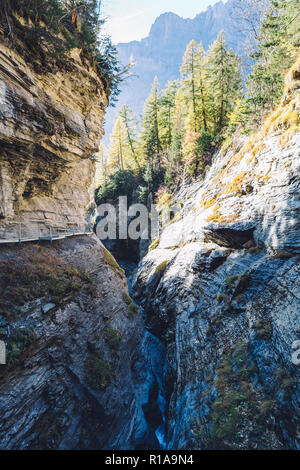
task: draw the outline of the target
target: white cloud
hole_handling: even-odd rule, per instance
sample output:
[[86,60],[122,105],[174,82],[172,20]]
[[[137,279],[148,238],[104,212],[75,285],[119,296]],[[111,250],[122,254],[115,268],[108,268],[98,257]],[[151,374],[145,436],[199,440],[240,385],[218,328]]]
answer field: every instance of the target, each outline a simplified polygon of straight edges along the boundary
[[104,28],[105,33],[109,34],[111,36],[114,43],[123,42],[128,42],[134,40],[138,40],[147,35],[149,31],[149,26],[147,29],[148,22],[146,17],[145,19],[145,13],[141,10],[137,10],[127,15],[123,16],[108,18]]

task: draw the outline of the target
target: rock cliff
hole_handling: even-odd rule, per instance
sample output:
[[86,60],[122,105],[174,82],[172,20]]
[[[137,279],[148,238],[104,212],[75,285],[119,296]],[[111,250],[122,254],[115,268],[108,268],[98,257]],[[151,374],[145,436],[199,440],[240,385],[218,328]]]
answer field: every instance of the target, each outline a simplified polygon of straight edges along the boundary
[[300,369],[292,361],[293,343],[299,339],[300,207],[299,194],[300,152],[299,111],[300,74],[299,63],[288,77],[284,97],[280,105],[268,119],[259,133],[250,138],[236,138],[229,148],[217,155],[204,181],[182,188],[175,198],[181,207],[181,221],[177,216],[171,225],[162,232],[158,247],[147,255],[140,263],[135,286],[138,298],[145,310],[148,327],[166,346],[161,392],[165,400],[165,440],[167,449],[300,449],[299,385]]
[[50,71],[38,71],[12,47],[9,47],[0,34],[0,229],[0,238],[17,237],[19,232],[19,220],[22,224],[22,237],[38,236],[39,229],[46,233],[51,225],[63,231],[66,227],[82,227],[85,221],[86,209],[90,199],[88,190],[94,175],[94,165],[90,157],[97,151],[97,146],[103,132],[102,124],[108,99],[100,79],[88,64],[84,62],[77,49],[71,52],[64,69],[54,68]]
[[1,274],[0,319],[0,337],[7,345],[7,365],[0,366],[0,410],[1,416],[0,449],[124,449],[158,447],[154,431],[157,426],[152,416],[146,421],[148,407],[157,414],[153,392],[155,385],[151,372],[151,367],[147,366],[147,350],[151,345],[151,337],[144,337],[143,319],[129,297],[124,274],[112,257],[93,235],[54,242],[50,245],[31,245],[1,250],[0,255]]
[[[78,236],[48,243],[0,244],[0,340],[6,344],[6,365],[0,365],[0,412],[1,416],[0,449],[123,449],[158,447],[155,430],[162,422],[157,400],[157,382],[152,372],[149,352],[155,339],[145,334],[143,321],[138,308],[129,297],[124,273],[112,256],[94,236]],[[94,176],[94,164],[91,158],[103,133],[102,126],[108,95],[105,82],[79,50],[74,49],[60,60],[43,52],[44,61],[17,37],[10,44],[0,29],[0,239],[33,238],[49,235],[50,226],[54,232],[83,229],[89,197],[89,188]]]

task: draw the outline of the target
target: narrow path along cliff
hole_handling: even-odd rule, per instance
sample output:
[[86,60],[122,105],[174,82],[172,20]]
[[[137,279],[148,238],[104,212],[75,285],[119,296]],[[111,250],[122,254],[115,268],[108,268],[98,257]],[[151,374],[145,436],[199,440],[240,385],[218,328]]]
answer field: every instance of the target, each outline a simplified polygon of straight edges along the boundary
[[[278,106],[250,137],[236,131],[222,148],[207,136],[210,151],[203,150],[205,158],[198,167],[185,165],[181,180],[171,194],[158,194],[170,205],[174,201],[180,209],[155,240],[101,242],[95,232],[83,234],[89,204],[94,200],[95,154],[103,134],[102,125],[111,94],[113,74],[107,65],[83,35],[73,11],[63,12],[69,20],[60,28],[61,11],[54,30],[39,16],[39,29],[34,27],[33,17],[22,0],[23,18],[11,6],[14,2],[4,2],[0,12],[0,240],[20,240],[20,225],[24,239],[35,237],[35,241],[0,245],[0,340],[6,347],[6,362],[0,365],[0,449],[82,449],[129,450],[148,449],[213,450],[300,449],[300,371],[295,352],[300,339],[299,310],[300,236],[300,130],[300,61],[296,62],[287,74],[283,96]],[[152,169],[161,184],[161,168],[146,166],[144,180],[123,168],[120,186],[140,194],[146,206],[151,204]],[[184,105],[180,91],[177,95],[177,111]],[[151,97],[157,105],[158,93],[154,85]],[[72,237],[57,238],[50,235],[72,233]],[[156,107],[150,106],[157,126]],[[91,34],[95,32],[88,19],[86,24]],[[146,129],[153,139],[153,128],[147,124]],[[216,45],[223,44],[224,38],[221,34]],[[158,141],[155,151],[162,158]]]

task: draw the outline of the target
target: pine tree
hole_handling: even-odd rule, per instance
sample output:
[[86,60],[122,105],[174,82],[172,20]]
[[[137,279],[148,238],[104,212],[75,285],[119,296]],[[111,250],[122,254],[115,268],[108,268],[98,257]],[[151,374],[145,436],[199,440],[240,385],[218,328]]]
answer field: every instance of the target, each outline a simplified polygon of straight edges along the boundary
[[299,0],[270,0],[270,9],[262,23],[258,44],[258,51],[252,55],[255,62],[248,80],[247,87],[247,102],[251,116],[251,120],[254,125],[259,125],[264,115],[272,109],[279,101],[282,94],[282,90],[285,72],[289,69],[299,50],[300,44],[300,23]]
[[125,104],[120,108],[119,115],[121,118],[125,127],[127,137],[126,139],[128,148],[129,146],[131,156],[129,164],[135,171],[141,171],[141,167],[138,156],[137,147],[137,132],[136,128],[137,126],[137,122],[133,115],[132,110]]
[[192,116],[193,122],[193,131],[196,133],[199,127],[197,120],[198,102],[197,78],[201,64],[200,62],[201,56],[199,52],[199,46],[194,39],[188,45],[185,52],[181,69],[181,79],[183,90],[185,91],[188,103],[191,103]]
[[174,102],[174,108],[172,126],[172,137],[169,154],[168,164],[166,169],[165,182],[167,185],[174,186],[175,183],[182,170],[183,152],[184,129],[185,119],[185,102],[183,90],[179,88],[176,94]]
[[159,119],[159,124],[161,131],[160,136],[161,144],[164,149],[169,149],[171,144],[172,139],[173,127],[173,118],[175,103],[176,94],[178,90],[179,86],[178,81],[171,81],[173,82],[168,82],[167,87],[163,92],[160,100]]
[[153,83],[150,95],[146,102],[142,122],[141,143],[145,157],[146,161],[151,164],[152,171],[155,165],[160,165],[160,153],[162,148],[160,139],[159,124],[159,111],[160,101],[159,94],[158,81],[157,76]]
[[197,72],[197,88],[199,95],[199,116],[202,121],[203,128],[206,133],[208,130],[208,110],[209,92],[207,86],[207,72],[206,61],[203,47],[201,42],[198,51],[198,62],[199,66]]
[[214,124],[214,130],[215,134],[220,134],[228,122],[228,117],[232,110],[236,100],[241,95],[242,84],[239,64],[239,60],[235,53],[231,49],[227,49],[224,32],[221,32],[209,50],[207,58],[207,65],[209,85],[213,101],[213,109],[212,109]]

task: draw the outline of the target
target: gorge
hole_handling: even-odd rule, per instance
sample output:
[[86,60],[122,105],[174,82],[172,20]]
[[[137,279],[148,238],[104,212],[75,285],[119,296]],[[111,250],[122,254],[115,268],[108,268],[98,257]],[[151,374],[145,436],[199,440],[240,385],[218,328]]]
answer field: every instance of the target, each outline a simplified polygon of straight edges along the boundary
[[[73,449],[138,450],[142,449],[195,450],[300,450],[299,365],[293,362],[294,344],[300,340],[299,309],[300,237],[300,130],[300,64],[299,56],[287,74],[281,101],[259,128],[249,136],[237,129],[232,138],[217,146],[206,172],[181,183],[170,199],[181,209],[150,247],[120,243],[102,243],[95,233],[45,241],[40,236],[54,228],[58,232],[83,228],[87,220],[86,210],[94,195],[95,154],[103,134],[103,122],[110,95],[107,78],[95,66],[95,62],[78,47],[45,61],[30,52],[28,45],[16,34],[13,41],[8,37],[6,19],[1,15],[0,33],[0,340],[6,344],[7,362],[0,365],[0,450]],[[19,23],[30,30],[33,26],[32,19],[16,15]],[[21,226],[23,236],[37,238],[34,242],[16,243]],[[62,41],[62,33],[50,33]]]

